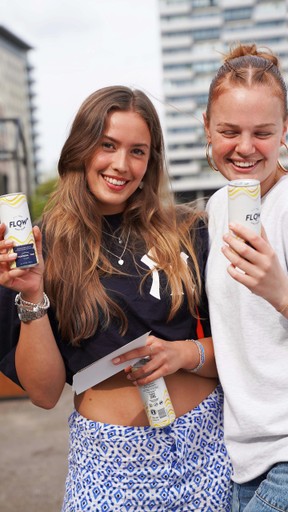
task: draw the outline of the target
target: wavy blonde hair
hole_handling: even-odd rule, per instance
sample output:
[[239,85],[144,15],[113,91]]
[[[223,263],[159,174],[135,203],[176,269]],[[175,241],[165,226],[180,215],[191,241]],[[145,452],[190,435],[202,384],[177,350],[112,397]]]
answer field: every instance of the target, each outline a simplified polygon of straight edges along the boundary
[[[58,168],[60,176],[56,190],[51,197],[43,216],[43,230],[45,237],[45,287],[55,309],[62,337],[75,345],[94,334],[100,321],[106,326],[116,317],[120,319],[122,334],[127,328],[127,320],[123,311],[107,294],[100,281],[102,275],[120,271],[114,268],[101,249],[102,217],[97,200],[89,190],[85,175],[85,163],[91,158],[101,138],[107,117],[112,111],[132,111],[137,113],[146,121],[151,137],[151,150],[144,181],[145,185],[143,190],[138,189],[129,199],[123,215],[123,236],[130,231],[129,246],[137,245],[138,240],[143,241],[147,251],[153,248],[153,257],[159,269],[165,272],[171,291],[172,305],[168,321],[175,315],[183,300],[183,288],[186,291],[191,314],[195,314],[200,295],[201,281],[194,245],[195,227],[202,216],[196,209],[175,206],[169,185],[168,176],[165,166],[163,136],[158,115],[150,99],[141,91],[121,86],[114,86],[100,89],[89,96],[79,109],[61,153]],[[194,264],[194,271],[190,271],[180,254],[183,249],[187,250]],[[152,272],[149,270],[146,277]]]

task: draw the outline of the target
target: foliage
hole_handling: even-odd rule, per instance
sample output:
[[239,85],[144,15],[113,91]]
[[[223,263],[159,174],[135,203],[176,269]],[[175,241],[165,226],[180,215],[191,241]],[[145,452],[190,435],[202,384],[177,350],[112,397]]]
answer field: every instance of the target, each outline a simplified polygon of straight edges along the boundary
[[30,208],[32,221],[35,223],[40,221],[42,216],[43,210],[46,204],[49,197],[54,190],[57,183],[57,178],[53,178],[46,181],[38,185],[34,193],[31,197],[30,202]]

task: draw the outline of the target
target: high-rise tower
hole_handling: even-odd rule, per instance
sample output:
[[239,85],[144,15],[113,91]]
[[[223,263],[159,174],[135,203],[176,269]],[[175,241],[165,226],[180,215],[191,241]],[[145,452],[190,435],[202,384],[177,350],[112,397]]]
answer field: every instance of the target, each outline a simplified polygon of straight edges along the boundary
[[0,194],[23,191],[29,196],[37,180],[37,146],[36,142],[37,134],[35,129],[36,123],[33,87],[32,68],[28,60],[28,52],[33,48],[21,39],[4,27],[0,25]]
[[209,195],[225,182],[223,178],[209,168],[205,156],[205,139],[202,118],[202,114],[206,106],[210,82],[222,61],[222,56],[234,42],[253,43],[263,46],[268,46],[279,56],[284,76],[288,79],[288,0],[223,0],[158,0],[159,2],[165,106],[165,135],[172,186],[177,195],[183,200]]

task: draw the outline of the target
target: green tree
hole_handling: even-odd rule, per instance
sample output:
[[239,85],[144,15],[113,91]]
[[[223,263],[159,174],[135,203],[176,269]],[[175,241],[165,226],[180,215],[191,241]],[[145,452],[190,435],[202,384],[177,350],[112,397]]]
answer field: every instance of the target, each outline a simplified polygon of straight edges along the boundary
[[42,216],[43,210],[51,194],[55,189],[57,182],[57,178],[53,178],[46,181],[38,185],[34,193],[31,197],[30,203],[31,217],[33,222],[39,222]]

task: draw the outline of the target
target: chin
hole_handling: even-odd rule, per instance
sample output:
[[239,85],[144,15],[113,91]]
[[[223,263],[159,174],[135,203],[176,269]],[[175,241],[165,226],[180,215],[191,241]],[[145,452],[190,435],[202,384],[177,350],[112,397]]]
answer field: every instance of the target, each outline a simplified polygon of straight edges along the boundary
[[255,173],[248,170],[240,169],[238,170],[234,170],[234,171],[229,173],[229,180],[242,179],[258,179],[258,177],[254,174]]

